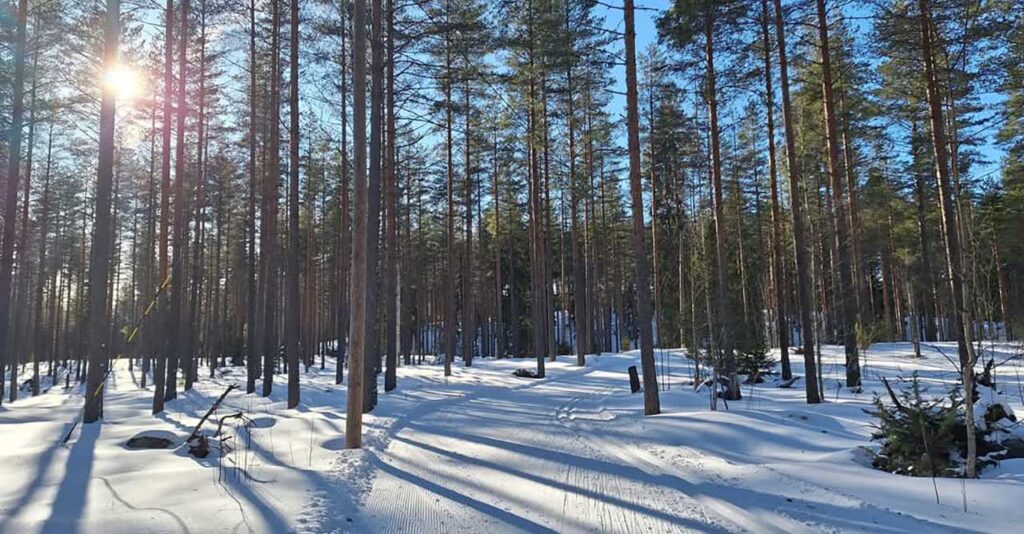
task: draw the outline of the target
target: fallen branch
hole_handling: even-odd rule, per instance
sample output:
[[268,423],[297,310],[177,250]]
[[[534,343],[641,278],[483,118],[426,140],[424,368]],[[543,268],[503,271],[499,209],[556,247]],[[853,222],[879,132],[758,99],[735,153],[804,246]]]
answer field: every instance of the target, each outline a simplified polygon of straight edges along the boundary
[[227,395],[233,390],[237,388],[237,385],[233,384],[228,387],[200,420],[187,440],[186,443],[190,442],[198,436],[202,426],[208,419],[219,407]]

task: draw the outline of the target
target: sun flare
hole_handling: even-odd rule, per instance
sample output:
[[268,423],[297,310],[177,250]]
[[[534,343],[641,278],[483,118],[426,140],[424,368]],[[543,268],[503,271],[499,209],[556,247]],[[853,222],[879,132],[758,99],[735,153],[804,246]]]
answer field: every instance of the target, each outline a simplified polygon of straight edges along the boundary
[[143,81],[137,72],[126,65],[118,64],[104,74],[104,84],[106,88],[112,90],[118,100],[130,100],[140,95],[143,91]]

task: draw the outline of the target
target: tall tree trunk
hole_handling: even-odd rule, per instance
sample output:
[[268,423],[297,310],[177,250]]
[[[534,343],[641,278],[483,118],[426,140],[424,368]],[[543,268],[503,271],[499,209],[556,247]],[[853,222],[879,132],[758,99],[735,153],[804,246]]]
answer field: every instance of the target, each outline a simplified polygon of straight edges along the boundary
[[383,18],[383,4],[381,0],[374,0],[372,5],[371,36],[372,54],[371,63],[371,97],[368,188],[368,203],[367,284],[367,294],[366,305],[368,321],[366,325],[367,331],[366,355],[370,364],[363,368],[365,375],[363,405],[364,413],[372,410],[377,404],[377,376],[381,370],[379,304],[379,253],[381,214],[381,197],[383,110],[384,61],[382,28]]
[[398,334],[401,321],[398,312],[398,227],[399,215],[396,158],[397,133],[396,128],[394,82],[395,75],[394,68],[395,55],[394,42],[394,0],[386,0],[387,32],[387,62],[386,127],[387,141],[385,157],[386,212],[388,216],[386,226],[386,257],[384,263],[384,292],[386,321],[385,344],[386,369],[385,374],[385,391],[390,391],[397,387],[397,378]]
[[456,264],[456,255],[454,239],[455,230],[454,225],[455,210],[454,199],[453,127],[452,108],[452,41],[451,0],[446,0],[445,5],[446,12],[445,21],[445,66],[444,83],[446,144],[446,191],[447,197],[446,238],[447,270],[449,274],[445,279],[444,360],[444,375],[449,377],[452,373],[451,366],[454,355],[456,340],[456,316],[455,285],[452,280]]
[[349,194],[350,188],[348,146],[348,54],[347,41],[348,29],[347,10],[342,3],[341,12],[341,177],[339,185],[340,210],[341,214],[340,220],[339,271],[338,275],[339,297],[337,316],[336,374],[335,379],[336,384],[342,384],[344,363],[347,358],[347,337],[349,326],[351,302],[350,277],[351,266],[352,232],[350,217],[350,201]]
[[[20,229],[18,233],[16,246],[18,279],[15,294],[17,298],[15,306],[17,310],[23,310],[12,324],[22,334],[8,346],[13,350],[12,363],[17,363],[27,351],[33,368],[33,374],[30,380],[33,395],[38,394],[38,363],[31,348],[33,330],[37,325],[29,322],[31,315],[28,299],[31,285],[31,269],[27,268],[28,240],[31,230],[31,223],[29,213],[36,119],[36,101],[38,82],[38,49],[33,51],[32,72],[32,82],[29,99],[28,144],[26,151],[23,195],[22,199]],[[14,401],[18,394],[16,365],[11,365],[11,378],[10,401]],[[38,14],[36,20],[38,25]]]
[[465,366],[471,366],[474,353],[475,337],[475,296],[473,280],[473,238],[472,234],[473,222],[473,192],[471,148],[471,98],[470,81],[467,74],[465,81],[464,96],[464,104],[466,108],[465,125],[465,178],[464,182],[465,218],[465,227],[464,231],[465,241],[462,271],[463,275],[463,321],[462,340],[463,358]]
[[[228,291],[230,287],[229,282],[225,283],[223,299],[223,312],[221,307],[222,297],[221,286],[219,281],[222,276],[222,255],[223,235],[225,227],[230,225],[230,214],[228,214],[229,221],[225,221],[225,204],[224,195],[225,185],[223,181],[218,186],[215,204],[215,220],[216,230],[214,248],[213,273],[210,284],[210,290],[212,294],[212,302],[208,310],[209,324],[206,331],[212,345],[209,358],[211,379],[214,375],[216,366],[216,355],[223,357],[227,349],[226,339],[231,335],[227,309]],[[237,354],[233,354],[233,364],[237,365],[241,363],[237,358]],[[227,262],[230,266],[230,255]],[[231,276],[224,273],[225,278]]]
[[774,108],[774,90],[772,80],[771,47],[769,24],[768,0],[761,0],[762,19],[761,23],[764,67],[769,165],[772,228],[771,239],[772,254],[773,286],[776,308],[776,318],[781,358],[782,376],[783,380],[789,380],[793,377],[789,356],[789,327],[787,310],[786,275],[783,248],[783,227],[782,210],[779,193],[777,161],[775,141]]
[[[146,196],[145,232],[143,239],[145,253],[141,257],[140,273],[137,287],[140,298],[136,312],[138,317],[147,317],[157,302],[151,302],[152,291],[161,284],[157,281],[156,262],[153,252],[157,241],[157,216],[156,147],[157,131],[156,126],[157,92],[153,91],[149,111],[151,125],[150,132],[150,160]],[[158,336],[144,336],[141,341],[139,349],[142,355],[140,387],[147,388],[147,380],[157,348]],[[52,147],[48,147],[48,167]],[[50,135],[52,141],[52,123]]]
[[569,37],[567,48],[570,53],[570,59],[566,68],[566,88],[569,170],[572,269],[574,313],[575,318],[577,366],[585,366],[585,355],[589,347],[587,285],[585,262],[580,244],[583,237],[580,228],[580,212],[579,208],[581,193],[580,189],[581,185],[577,175],[576,164],[575,135],[574,88],[573,79],[575,44],[572,35],[573,30],[570,15],[570,2],[565,2],[566,15],[565,20],[566,32]]
[[198,100],[197,137],[194,217],[196,230],[193,240],[191,276],[192,281],[189,311],[187,352],[190,364],[185,370],[185,390],[191,390],[196,376],[196,362],[191,360],[198,357],[208,346],[199,347],[199,343],[207,342],[199,339],[202,323],[200,297],[204,283],[205,211],[206,154],[208,147],[206,123],[206,0],[200,0],[200,40],[198,81],[199,83]]
[[544,356],[546,351],[545,322],[546,305],[544,301],[544,266],[545,261],[542,229],[543,225],[540,186],[541,182],[539,157],[537,147],[537,108],[535,69],[535,36],[534,5],[533,0],[529,0],[527,5],[528,23],[528,66],[527,115],[528,123],[526,132],[528,167],[528,201],[531,272],[531,300],[530,304],[532,328],[531,349],[536,360],[538,377],[545,377],[545,367]]
[[726,246],[726,225],[724,207],[722,179],[722,168],[718,119],[717,82],[714,61],[714,18],[711,6],[706,6],[705,11],[705,58],[707,66],[707,94],[709,113],[711,144],[712,181],[714,200],[714,217],[716,268],[716,302],[717,306],[722,367],[721,371],[728,379],[726,398],[730,400],[741,399],[741,394],[737,377],[734,350],[734,320],[728,289],[729,285]]
[[171,269],[171,299],[170,314],[165,334],[171,337],[166,373],[165,400],[174,400],[177,394],[177,373],[180,361],[185,369],[190,369],[191,355],[187,354],[186,329],[183,319],[186,282],[185,264],[187,256],[186,245],[188,231],[185,210],[186,206],[185,191],[186,158],[185,151],[187,68],[188,23],[189,0],[184,0],[181,5],[181,28],[179,39],[179,74],[177,90],[174,200],[174,219],[172,229],[173,254]]
[[684,171],[677,172],[678,181],[676,185],[678,197],[678,219],[676,231],[677,263],[677,332],[680,349],[688,349],[692,347],[687,338],[687,325],[686,314],[688,305],[693,299],[688,282],[688,275],[690,270],[687,266],[688,255],[687,250],[689,243],[687,236],[688,225],[686,217],[686,194],[687,190],[686,175]]
[[[862,239],[862,226],[860,221],[857,178],[854,169],[852,140],[849,132],[850,112],[846,103],[846,90],[841,88],[839,94],[840,117],[841,123],[841,141],[843,149],[843,165],[845,176],[850,231],[851,269],[853,280],[853,287],[860,323],[873,320],[874,316],[873,293],[871,289],[870,281],[865,274]],[[842,70],[842,62],[839,69]]]
[[544,308],[544,329],[546,352],[549,357],[550,361],[556,361],[557,355],[554,326],[555,311],[554,306],[553,283],[554,270],[553,266],[554,260],[551,225],[552,211],[550,196],[550,146],[549,137],[547,75],[543,70],[540,82],[542,129],[543,163],[543,192],[541,213],[543,218],[540,230],[542,234],[542,251],[543,265],[542,284]]
[[400,347],[404,365],[411,365],[417,328],[417,301],[419,294],[418,275],[413,271],[412,264],[413,251],[412,238],[413,213],[412,188],[412,175],[408,172],[405,190],[405,209],[402,241],[400,245],[399,258],[400,267],[399,278],[399,307],[401,316],[398,320],[402,327],[400,337]]
[[301,306],[299,284],[300,273],[299,186],[300,162],[299,155],[300,133],[299,81],[299,29],[300,25],[298,0],[290,0],[290,64],[289,109],[290,126],[289,137],[289,209],[287,287],[287,311],[285,319],[286,356],[288,367],[288,383],[287,404],[289,408],[296,408],[300,401],[298,360],[299,362],[300,312]]
[[[29,99],[28,140],[25,159],[23,196],[21,206],[21,218],[15,248],[16,260],[12,265],[17,265],[16,271],[18,278],[14,283],[15,310],[29,310],[28,301],[32,276],[31,269],[27,268],[28,241],[31,231],[31,222],[29,216],[36,118],[36,101],[38,82],[38,49],[33,52],[32,71],[32,82]],[[33,395],[38,394],[38,373],[36,373],[38,366],[31,347],[35,325],[29,322],[31,312],[22,312],[17,315],[8,327],[13,326],[20,334],[7,347],[11,352],[12,365],[10,375],[10,386],[9,399],[12,403],[18,396],[18,363],[22,361],[27,351],[33,366],[34,373],[30,379],[33,389]],[[0,362],[2,362],[2,352],[0,352]],[[37,26],[39,18],[37,14],[36,20]]]
[[[0,373],[2,373],[8,360],[14,376],[18,363],[16,355],[8,354],[8,340],[12,291],[12,272],[14,256],[15,231],[20,170],[23,120],[24,110],[24,86],[26,53],[28,0],[19,0],[18,6],[14,58],[14,76],[12,92],[12,116],[8,134],[8,161],[7,180],[3,206],[2,233],[0,237]],[[0,405],[3,401],[5,382],[0,375]],[[12,387],[11,396],[16,396],[16,390]],[[115,33],[111,38],[118,39]],[[117,32],[116,26],[112,31]],[[116,55],[116,42],[114,49]]]
[[495,353],[496,358],[503,358],[506,354],[505,329],[503,318],[503,297],[502,266],[502,240],[498,159],[498,148],[497,133],[495,133],[494,148],[493,190],[494,214],[494,235],[493,239],[495,279],[495,328],[496,332]]
[[640,161],[639,118],[636,66],[634,8],[633,0],[624,0],[624,9],[627,103],[627,119],[630,171],[629,169],[633,234],[634,258],[640,339],[641,361],[644,390],[644,415],[655,415],[660,413],[660,403],[653,349],[652,317],[649,272],[645,234]]
[[977,458],[974,415],[974,372],[975,356],[971,341],[971,321],[967,306],[966,292],[962,274],[960,243],[957,228],[957,216],[950,175],[948,147],[945,135],[945,123],[943,118],[942,99],[935,70],[932,43],[932,22],[928,0],[919,0],[918,3],[924,73],[936,174],[944,229],[947,270],[954,314],[954,325],[957,341],[964,388],[964,407],[967,445],[966,476],[973,479],[976,475],[976,464]]
[[584,260],[584,277],[588,281],[584,289],[585,300],[587,303],[588,313],[584,320],[587,344],[585,351],[600,350],[595,342],[596,318],[600,308],[595,287],[601,280],[598,268],[594,261],[595,246],[591,238],[594,231],[594,219],[595,215],[594,200],[595,152],[592,125],[592,102],[590,88],[584,88],[584,123],[586,140],[585,149],[586,173],[586,190],[584,212],[585,222],[583,230]]
[[843,321],[843,333],[846,361],[846,385],[850,388],[861,388],[861,377],[857,338],[857,332],[860,323],[856,295],[856,287],[853,276],[854,268],[852,261],[853,252],[853,241],[848,213],[847,185],[840,169],[839,140],[836,125],[836,114],[834,100],[831,67],[831,54],[825,0],[817,0],[818,35],[821,49],[823,97],[828,154],[828,171],[831,180],[832,198],[835,210],[836,244],[838,254],[836,267],[839,272],[837,289],[834,294],[840,302]]
[[[34,318],[32,322],[35,326],[34,336],[32,340],[32,356],[33,368],[32,395],[38,395],[40,390],[39,369],[39,361],[46,353],[46,337],[51,334],[44,325],[44,290],[47,280],[47,239],[51,222],[50,218],[50,197],[53,141],[53,126],[51,122],[48,136],[46,161],[45,165],[41,203],[39,239],[39,252],[37,268],[39,273],[39,282],[36,287],[34,299]],[[56,326],[55,322],[51,321],[51,326]]]
[[248,138],[249,160],[247,165],[249,176],[248,212],[246,222],[248,245],[246,297],[246,358],[247,370],[246,393],[254,393],[256,389],[256,381],[259,374],[259,351],[257,337],[257,312],[259,303],[257,288],[256,210],[258,185],[257,172],[257,80],[256,31],[256,0],[249,0],[249,129]]
[[362,443],[362,425],[366,336],[367,243],[369,239],[367,228],[366,123],[366,0],[354,0],[353,21],[353,124],[354,146],[354,204],[355,210],[353,227],[354,243],[351,262],[350,342],[349,379],[347,395],[346,448],[360,448]]
[[[169,238],[171,174],[171,137],[173,117],[172,100],[174,93],[173,58],[173,24],[175,15],[173,0],[167,0],[165,10],[164,76],[162,122],[160,213],[158,257],[159,271],[158,283],[160,289],[166,288],[169,283]],[[156,365],[153,371],[154,394],[152,408],[153,415],[164,410],[166,371],[172,336],[166,335],[159,353],[156,357]],[[170,291],[163,291],[160,306],[161,321],[166,329],[170,324]]]
[[921,153],[924,148],[920,144],[916,120],[912,123],[911,142],[913,157],[913,171],[915,179],[915,194],[919,243],[920,251],[920,289],[922,293],[922,304],[920,312],[914,316],[920,315],[925,323],[925,341],[932,342],[937,341],[937,332],[934,314],[935,307],[934,303],[935,287],[932,264],[930,230],[927,220],[928,200],[927,195],[925,170],[920,159]]
[[809,244],[807,240],[803,210],[802,186],[796,146],[794,117],[790,97],[784,21],[784,15],[780,0],[774,0],[776,35],[779,58],[780,84],[783,101],[783,113],[790,184],[790,199],[793,221],[794,242],[796,261],[798,298],[801,320],[801,332],[805,369],[805,387],[807,402],[813,404],[821,402],[816,369],[812,293],[814,289],[812,283]]
[[655,145],[656,125],[654,101],[655,85],[655,78],[654,65],[651,65],[650,84],[648,91],[649,125],[649,141],[650,159],[648,163],[650,175],[651,199],[650,215],[651,219],[652,265],[653,287],[653,321],[655,326],[654,339],[656,344],[660,344],[661,326],[661,290],[659,261],[658,218],[658,183],[655,160]]
[[[89,339],[87,343],[89,362],[85,398],[83,423],[92,423],[102,417],[102,389],[107,367],[108,348],[106,342],[110,326],[107,313],[107,288],[112,251],[111,196],[112,191],[115,139],[115,87],[107,86],[102,91],[100,117],[100,143],[98,171],[96,187],[95,221],[89,266],[89,314],[87,318]],[[120,24],[120,0],[107,0],[104,33],[104,71],[108,72],[116,67],[118,59]],[[21,7],[27,7],[27,0],[21,0]],[[11,147],[18,148],[20,140]],[[19,31],[23,40],[23,27]]]
[[277,260],[277,236],[280,169],[280,45],[281,11],[280,0],[272,0],[271,62],[269,134],[263,192],[264,210],[262,218],[264,228],[261,234],[263,273],[263,359],[262,396],[269,396],[272,390],[273,375],[280,349],[277,330],[278,285],[279,270]]

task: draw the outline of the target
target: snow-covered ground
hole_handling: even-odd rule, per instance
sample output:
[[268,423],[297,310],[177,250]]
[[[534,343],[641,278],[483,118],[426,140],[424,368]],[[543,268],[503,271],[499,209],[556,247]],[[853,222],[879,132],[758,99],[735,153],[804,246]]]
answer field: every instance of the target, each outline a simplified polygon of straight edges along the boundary
[[[376,411],[365,418],[365,449],[344,450],[345,388],[333,385],[333,367],[303,375],[303,403],[297,411],[284,408],[284,376],[269,399],[232,391],[217,416],[243,412],[250,422],[247,431],[228,419],[230,452],[196,460],[179,445],[227,384],[244,383],[244,368],[227,368],[169,404],[159,417],[149,415],[151,391],[137,388],[138,373],[121,362],[108,383],[103,424],[79,426],[65,445],[61,440],[82,409],[81,389],[52,388],[40,397],[22,399],[0,408],[0,532],[514,532],[654,532],[699,531],[805,532],[832,531],[891,532],[1019,532],[1024,519],[1024,460],[1007,461],[972,480],[909,478],[872,470],[867,456],[872,419],[866,412],[881,377],[909,376],[915,369],[937,395],[957,379],[951,363],[935,349],[925,348],[925,359],[914,360],[909,343],[873,346],[866,354],[866,392],[856,395],[839,388],[841,347],[826,347],[827,404],[806,406],[800,381],[793,389],[779,389],[772,383],[743,387],[744,399],[710,412],[708,395],[685,385],[690,372],[680,353],[667,353],[672,365],[671,389],[662,392],[662,416],[643,417],[641,395],[630,395],[626,368],[639,362],[637,353],[590,356],[582,369],[569,357],[550,364],[544,381],[512,377],[514,368],[532,366],[532,360],[475,360],[472,368],[457,366],[446,380],[439,365],[409,366],[399,369],[399,390],[382,395]],[[1001,366],[997,380],[1016,413],[1024,413],[1019,359]],[[174,434],[179,448],[164,450],[129,450],[123,443],[143,430]],[[1018,349],[1003,345],[997,361],[1012,357]],[[939,344],[948,355],[956,354],[953,345]]]

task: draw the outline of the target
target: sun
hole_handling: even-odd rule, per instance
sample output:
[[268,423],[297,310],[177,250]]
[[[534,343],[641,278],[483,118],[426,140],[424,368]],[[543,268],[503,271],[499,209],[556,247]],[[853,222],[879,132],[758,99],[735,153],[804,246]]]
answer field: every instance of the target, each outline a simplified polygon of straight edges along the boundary
[[115,96],[119,100],[131,100],[142,94],[144,83],[137,71],[123,64],[118,64],[105,72],[104,79],[104,84],[106,88],[112,90]]

